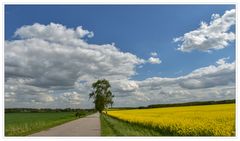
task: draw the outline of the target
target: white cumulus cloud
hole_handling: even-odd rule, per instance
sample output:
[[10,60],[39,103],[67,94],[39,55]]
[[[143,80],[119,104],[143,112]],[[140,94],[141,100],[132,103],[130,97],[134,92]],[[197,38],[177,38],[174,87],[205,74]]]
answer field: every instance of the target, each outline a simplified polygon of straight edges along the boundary
[[223,62],[216,65],[212,65],[205,67],[199,68],[186,75],[180,76],[181,77],[170,78],[156,77],[148,78],[144,80],[140,81],[136,81],[139,87],[136,92],[139,92],[149,99],[147,104],[156,103],[171,103],[182,102],[212,100],[235,99],[235,62],[229,63],[220,61],[226,58],[221,58],[215,62]]
[[154,57],[156,57],[158,55],[157,52],[151,52],[150,55]]
[[[36,24],[23,26],[17,29],[15,33],[20,39],[17,40],[5,41],[5,81],[6,87],[19,87],[25,89],[25,87],[27,92],[20,92],[22,89],[16,89],[14,90],[6,88],[6,101],[16,101],[15,105],[23,103],[26,101],[38,102],[45,102],[43,101],[51,102],[57,99],[52,99],[52,94],[48,93],[53,90],[53,93],[63,93],[64,90],[66,95],[60,94],[64,97],[71,97],[72,99],[81,100],[77,96],[89,93],[91,89],[86,89],[82,87],[90,87],[93,81],[103,78],[111,80],[127,79],[131,76],[135,75],[137,66],[144,63],[144,60],[131,53],[121,51],[113,44],[104,44],[100,45],[87,43],[84,39],[84,37],[93,37],[93,32],[83,29],[81,25],[73,29],[60,24],[52,23],[46,25],[35,23]],[[83,88],[80,94],[73,93],[71,92],[80,91],[77,89],[81,87]],[[129,90],[134,85],[130,83],[130,84],[126,86],[126,90]],[[81,84],[81,82],[87,81],[88,86]],[[30,90],[34,88],[38,90],[41,89],[41,92]],[[60,95],[53,95],[58,98]],[[87,96],[81,96],[84,98]]]
[[183,52],[190,52],[193,50],[197,50],[207,52],[209,52],[213,50],[219,50],[225,48],[229,45],[229,43],[235,40],[235,35],[234,33],[229,31],[232,26],[235,25],[236,19],[236,13],[235,9],[231,9],[233,10],[228,10],[221,16],[218,14],[212,14],[211,20],[209,24],[205,22],[201,22],[201,26],[197,29],[184,34],[184,35],[173,39],[174,42],[179,42],[179,48],[176,48],[179,50]]
[[149,63],[154,64],[160,64],[162,62],[159,58],[155,57],[150,57],[148,60]]
[[222,58],[217,61],[216,64],[221,65],[225,64],[226,63],[226,59],[227,60],[231,57],[226,57],[228,58]]
[[[87,43],[84,38],[93,36],[93,32],[84,29],[80,26],[75,28],[69,28],[61,24],[51,23],[48,25],[36,24],[20,27],[14,34],[20,38],[5,42],[5,103],[6,107],[23,107],[40,108],[44,107],[59,108],[73,107],[88,108],[92,106],[88,95],[91,91],[91,84],[98,79],[104,78],[110,81],[112,91],[115,96],[115,106],[142,106],[155,103],[171,103],[192,101],[201,100],[212,100],[229,99],[235,97],[235,62],[228,62],[227,58],[222,58],[218,60],[212,65],[196,69],[189,74],[173,78],[154,77],[143,80],[134,80],[130,79],[136,74],[136,69],[145,63],[161,64],[161,60],[155,56],[151,57],[146,61],[130,53],[121,51],[113,44],[104,44],[100,45]],[[220,17],[215,14],[215,18]]]

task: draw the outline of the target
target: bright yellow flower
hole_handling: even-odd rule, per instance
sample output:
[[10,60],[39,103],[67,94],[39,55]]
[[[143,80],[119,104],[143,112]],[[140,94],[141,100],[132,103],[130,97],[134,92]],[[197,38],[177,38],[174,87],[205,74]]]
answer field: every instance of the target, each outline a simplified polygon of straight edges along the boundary
[[111,110],[107,112],[109,116],[115,117],[119,119],[127,121],[131,123],[136,123],[141,124],[147,126],[153,127],[162,132],[168,133],[169,135],[192,136],[235,136],[235,104],[220,104],[218,105],[191,106],[179,107],[160,108],[144,109],[122,110]]

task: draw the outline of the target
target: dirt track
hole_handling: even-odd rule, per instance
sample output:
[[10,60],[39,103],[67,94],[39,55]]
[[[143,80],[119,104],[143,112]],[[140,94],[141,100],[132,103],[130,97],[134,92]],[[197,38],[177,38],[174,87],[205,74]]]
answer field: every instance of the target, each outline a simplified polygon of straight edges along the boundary
[[95,113],[95,114],[69,122],[52,128],[46,130],[30,135],[31,136],[100,136],[100,126],[99,113]]

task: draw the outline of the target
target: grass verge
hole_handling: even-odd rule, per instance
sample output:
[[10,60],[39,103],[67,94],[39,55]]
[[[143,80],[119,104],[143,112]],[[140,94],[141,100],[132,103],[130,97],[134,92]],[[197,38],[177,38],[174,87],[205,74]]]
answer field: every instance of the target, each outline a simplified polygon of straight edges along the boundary
[[157,131],[153,129],[146,127],[135,124],[133,124],[108,116],[106,114],[102,114],[100,115],[101,125],[101,135],[104,136],[161,136],[161,134]]

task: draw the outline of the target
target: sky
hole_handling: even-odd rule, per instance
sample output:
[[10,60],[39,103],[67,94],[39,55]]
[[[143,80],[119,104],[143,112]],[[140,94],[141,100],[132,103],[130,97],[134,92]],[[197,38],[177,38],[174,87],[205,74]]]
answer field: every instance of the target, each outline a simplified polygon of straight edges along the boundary
[[231,99],[235,99],[235,5],[5,5],[5,45],[4,49],[5,71],[5,108],[19,107],[40,108],[93,108],[92,100],[89,100],[89,94],[92,90],[90,85],[97,80],[105,78],[110,81],[112,91],[115,96],[113,106],[119,107],[130,106],[145,106],[150,104],[171,103]]

